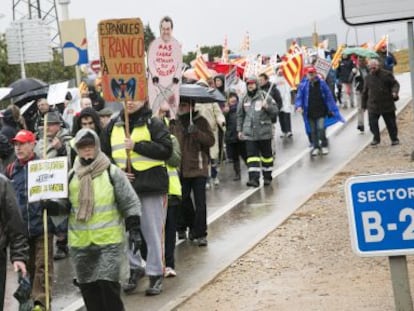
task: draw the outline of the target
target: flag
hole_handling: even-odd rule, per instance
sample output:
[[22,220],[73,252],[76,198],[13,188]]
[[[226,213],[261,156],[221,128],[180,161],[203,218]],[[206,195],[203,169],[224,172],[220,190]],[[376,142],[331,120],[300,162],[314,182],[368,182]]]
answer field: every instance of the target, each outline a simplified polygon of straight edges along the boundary
[[240,50],[243,52],[246,52],[250,50],[250,39],[249,34],[247,31],[243,39]]
[[296,89],[297,85],[299,84],[301,79],[303,75],[303,68],[304,66],[303,61],[303,57],[302,53],[296,53],[294,54],[285,56],[285,59],[281,66],[282,71],[283,75],[290,86],[291,88]]
[[336,69],[338,68],[342,53],[345,48],[345,45],[343,44],[339,46],[332,59],[331,64],[332,69]]
[[195,73],[199,79],[202,79],[207,81],[208,79],[212,78],[211,74],[206,64],[202,55],[198,55],[200,56],[197,56],[195,61],[194,66]]
[[296,89],[296,87],[300,82],[303,76],[304,61],[302,49],[299,46],[294,40],[292,42],[288,50],[287,54],[282,57],[283,62],[280,67],[282,71],[283,75],[288,83],[292,87],[290,88]]
[[228,63],[229,59],[228,61],[228,49],[227,34],[224,39],[224,43],[222,49],[222,53],[221,62],[226,63]]
[[383,45],[388,46],[388,35],[383,36],[379,41],[378,41],[374,47],[374,51],[376,51],[380,50]]

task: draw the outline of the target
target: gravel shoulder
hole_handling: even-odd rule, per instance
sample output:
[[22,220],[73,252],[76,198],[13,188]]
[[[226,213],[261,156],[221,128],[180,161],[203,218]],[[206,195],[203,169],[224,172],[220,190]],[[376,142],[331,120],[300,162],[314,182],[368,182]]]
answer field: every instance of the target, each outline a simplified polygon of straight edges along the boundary
[[[357,175],[405,172],[413,170],[411,154],[414,148],[414,125],[412,104],[410,104],[398,115],[400,145],[391,147],[386,129],[382,134],[382,143],[376,147],[368,146],[356,157],[352,160],[281,225],[198,292],[175,309],[180,311],[193,310],[329,310],[395,310],[394,301],[387,257],[358,257],[352,252],[349,231],[347,209],[345,201],[344,184],[349,177]],[[414,283],[414,258],[407,256],[410,281]],[[372,135],[368,131],[364,135]]]

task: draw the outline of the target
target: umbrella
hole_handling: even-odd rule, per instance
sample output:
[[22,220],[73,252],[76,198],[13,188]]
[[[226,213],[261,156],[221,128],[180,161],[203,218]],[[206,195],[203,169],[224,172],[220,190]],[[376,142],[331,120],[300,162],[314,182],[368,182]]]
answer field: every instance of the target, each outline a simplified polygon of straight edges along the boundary
[[12,99],[13,103],[16,104],[20,103],[23,104],[26,102],[46,95],[48,90],[48,84],[40,80],[33,78],[23,78],[25,79],[20,79],[10,84],[9,87],[13,90],[3,99]]
[[350,48],[345,48],[343,52],[343,54],[347,55],[354,54],[358,56],[369,58],[378,58],[379,56],[377,53],[369,49],[364,48],[360,47],[354,47]]
[[204,87],[196,84],[181,84],[179,92],[181,101],[188,101],[200,103],[223,102],[227,100],[218,90],[211,88]]

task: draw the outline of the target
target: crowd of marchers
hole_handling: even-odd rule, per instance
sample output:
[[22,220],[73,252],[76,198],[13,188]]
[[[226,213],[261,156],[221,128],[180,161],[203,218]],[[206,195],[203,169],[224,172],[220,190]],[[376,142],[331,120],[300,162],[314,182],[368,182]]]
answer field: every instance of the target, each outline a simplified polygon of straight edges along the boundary
[[[371,146],[380,145],[379,118],[384,118],[392,146],[399,144],[395,102],[398,98],[399,84],[393,74],[393,65],[388,58],[369,59],[359,56],[344,56],[333,74],[333,83],[322,78],[311,63],[305,69],[306,73],[296,89],[291,89],[279,68],[271,78],[265,72],[257,76],[237,77],[229,89],[225,89],[225,76],[218,75],[208,80],[191,81],[202,87],[217,89],[226,98],[225,102],[198,103],[194,101],[180,100],[176,117],[171,119],[163,105],[155,115],[147,101],[127,101],[120,111],[112,111],[102,98],[100,85],[91,85],[74,95],[69,93],[62,104],[50,106],[46,98],[38,99],[31,114],[20,114],[19,107],[11,105],[1,112],[0,147],[0,309],[3,309],[7,263],[7,246],[15,270],[20,275],[20,284],[29,284],[27,302],[32,310],[44,310],[52,303],[54,262],[69,257],[74,268],[73,283],[81,291],[87,310],[125,310],[119,293],[133,294],[143,276],[150,279],[144,294],[150,296],[162,294],[164,278],[177,276],[174,252],[177,239],[188,239],[197,247],[208,246],[207,203],[208,188],[221,186],[220,163],[231,165],[234,171],[232,182],[239,183],[242,178],[243,167],[247,167],[247,187],[267,186],[271,184],[275,158],[276,127],[280,127],[280,139],[290,140],[294,138],[290,115],[295,111],[302,114],[306,134],[309,140],[311,156],[327,155],[330,150],[325,128],[337,122],[344,122],[340,109],[357,108],[357,131],[365,132],[364,113],[368,112],[368,125],[373,137]],[[66,157],[68,164],[68,198],[28,202],[28,163],[33,160]],[[72,100],[79,100],[81,109],[68,119],[66,109]],[[44,231],[44,215],[46,209],[48,232]],[[45,257],[45,245],[49,251]]]

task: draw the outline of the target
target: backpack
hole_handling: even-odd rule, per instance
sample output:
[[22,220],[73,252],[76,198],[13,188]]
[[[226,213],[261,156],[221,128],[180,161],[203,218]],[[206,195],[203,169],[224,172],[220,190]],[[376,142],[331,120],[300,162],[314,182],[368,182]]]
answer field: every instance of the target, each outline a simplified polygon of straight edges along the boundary
[[[112,186],[114,188],[113,176],[111,175],[114,173],[110,173],[114,170],[110,168],[113,166],[115,166],[115,165],[111,163],[108,167],[107,170],[109,179]],[[68,185],[69,185],[75,173],[73,169],[71,169],[68,176]]]

